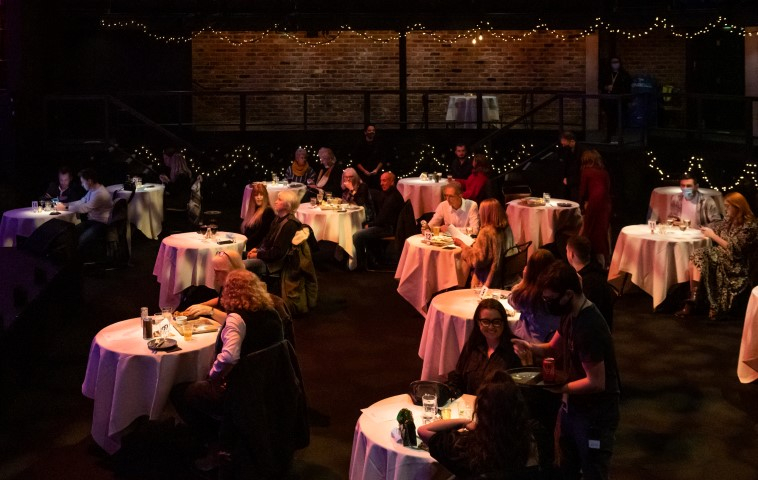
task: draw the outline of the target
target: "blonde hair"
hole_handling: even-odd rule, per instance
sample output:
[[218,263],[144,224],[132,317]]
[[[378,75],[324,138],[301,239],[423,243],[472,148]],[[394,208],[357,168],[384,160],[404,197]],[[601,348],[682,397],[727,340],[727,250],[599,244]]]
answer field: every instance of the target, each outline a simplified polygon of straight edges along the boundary
[[482,202],[479,210],[481,226],[477,239],[472,248],[466,250],[466,259],[470,264],[474,265],[491,259],[494,268],[497,269],[506,250],[507,232],[507,218],[504,209],[498,200],[494,199],[487,199]]
[[319,160],[322,152],[326,154],[327,156],[327,162],[330,167],[334,165],[336,162],[336,157],[331,148],[325,147],[321,147],[318,151]]
[[273,302],[267,291],[265,283],[260,280],[255,274],[244,269],[231,271],[227,276],[220,301],[228,313],[238,313],[242,311],[248,311],[253,312],[265,309],[269,309],[273,308]]
[[581,168],[592,168],[605,169],[604,164],[601,156],[599,152],[594,149],[583,151],[581,158]]
[[[251,194],[249,198],[247,210],[241,228],[243,232],[246,227],[250,228],[260,223],[264,210],[271,207],[268,193],[265,184],[256,182],[251,185]],[[263,203],[259,208],[256,203],[255,198],[259,194],[263,194]]]
[[350,167],[345,169],[344,169],[342,174],[343,178],[347,177],[351,179],[355,187],[362,183],[361,179],[357,172],[354,168]]
[[507,218],[506,213],[499,201],[493,198],[483,200],[479,207],[480,226],[491,225],[496,228],[503,228],[507,226]]
[[213,269],[216,271],[231,271],[246,268],[239,253],[233,250],[225,251],[227,250],[221,250],[216,253],[212,260]]
[[297,210],[300,204],[299,195],[295,191],[291,190],[283,190],[278,193],[278,199],[285,203],[290,214]]

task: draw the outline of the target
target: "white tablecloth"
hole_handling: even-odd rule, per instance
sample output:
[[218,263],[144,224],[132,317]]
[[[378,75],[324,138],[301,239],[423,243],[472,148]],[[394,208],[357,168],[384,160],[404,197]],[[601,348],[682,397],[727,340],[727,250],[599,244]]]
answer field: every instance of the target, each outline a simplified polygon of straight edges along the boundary
[[[454,370],[463,347],[475,325],[473,321],[474,312],[480,302],[479,289],[460,289],[440,294],[433,299],[429,307],[419,348],[419,357],[423,359],[421,379],[426,380],[446,381],[447,373]],[[514,310],[504,298],[501,302],[507,310]],[[508,295],[509,291],[491,290],[488,292]],[[518,314],[507,320],[514,322],[518,319]]]
[[[278,193],[285,190],[294,190],[299,193],[299,199],[302,199],[306,191],[306,186],[300,183],[283,184],[281,183],[273,184],[270,182],[264,182],[267,189],[270,204],[273,208],[274,203],[278,197]],[[248,206],[252,192],[252,188],[250,184],[247,184],[243,192],[243,195],[240,218],[244,219]]]
[[447,183],[446,177],[437,182],[422,179],[418,177],[411,177],[402,179],[398,181],[397,188],[405,200],[410,200],[413,206],[415,218],[418,219],[425,213],[430,212],[434,212],[439,203],[442,201],[442,190]]
[[[407,408],[412,412],[416,426],[421,426],[422,407],[414,405],[408,394],[401,394],[380,401],[363,410],[356,424],[352,448],[349,480],[433,480],[450,478],[451,474],[431,457],[427,451],[404,446],[392,438],[392,430],[398,426],[396,417],[400,409]],[[465,395],[456,402],[464,402],[473,407],[476,397],[469,395]],[[457,408],[453,407],[452,418],[457,418]]]
[[[521,203],[521,199],[511,201],[507,205],[506,214],[516,243],[521,244],[528,241],[532,241],[529,256],[536,249],[555,240],[556,233],[563,230],[574,230],[578,231],[581,224],[581,215],[578,203],[561,199],[552,199],[550,205],[530,207]],[[556,204],[560,203],[570,203],[571,207],[561,207]]]
[[245,249],[246,237],[240,234],[228,232],[218,232],[217,237],[220,241],[232,239],[233,243],[220,245],[214,240],[205,240],[202,235],[195,232],[188,232],[167,236],[161,243],[157,256],[153,272],[160,284],[160,306],[178,307],[180,294],[185,288],[194,285],[203,285],[213,288],[214,274],[212,267],[212,259],[216,252],[224,250],[235,250],[242,255]]
[[[682,193],[681,189],[676,186],[668,186],[664,187],[658,187],[653,190],[651,194],[648,213],[648,218],[651,218],[652,213],[655,212],[659,221],[665,221],[669,214],[671,197]],[[697,188],[702,195],[713,197],[722,215],[725,213],[724,204],[721,192],[713,189],[705,188]]]
[[319,241],[329,241],[338,244],[349,256],[349,268],[353,271],[357,266],[356,252],[353,242],[353,234],[360,229],[365,218],[365,211],[364,207],[348,209],[345,213],[332,210],[323,210],[319,207],[314,208],[309,204],[301,204],[296,212],[296,216],[301,222],[310,226],[314,232],[315,238]]
[[[128,209],[129,220],[133,224],[148,238],[157,240],[162,230],[162,225],[164,217],[163,201],[165,186],[161,184],[148,183],[137,189],[134,196],[129,204]],[[117,192],[114,200],[121,198],[129,199],[132,192],[123,190],[123,185],[117,184],[106,187],[111,194]]]
[[422,242],[424,237],[419,234],[406,239],[394,278],[400,281],[396,291],[405,299],[422,315],[426,315],[426,306],[434,294],[442,290],[457,286],[465,285],[469,272],[469,266],[461,258],[461,250],[458,246],[451,250],[429,245]]
[[747,309],[744,323],[737,368],[737,374],[741,383],[749,383],[758,380],[758,287],[755,287],[751,293]]
[[[478,98],[474,95],[455,95],[450,96],[446,116],[446,121],[451,122],[465,122],[464,128],[475,128],[477,119],[477,107],[476,102]],[[499,122],[500,119],[498,101],[496,96],[482,95],[482,102],[483,109],[482,118],[483,123],[494,122]]]
[[623,228],[618,237],[612,258],[608,277],[609,281],[619,278],[625,273],[630,274],[632,282],[653,297],[653,308],[657,307],[665,298],[670,287],[675,284],[689,281],[688,263],[690,254],[697,248],[709,245],[711,240],[704,238],[700,231],[692,228],[684,232],[672,229],[669,234],[652,233],[647,225],[632,225]]
[[194,381],[205,377],[209,372],[213,357],[216,333],[194,335],[191,341],[187,342],[173,330],[173,337],[181,350],[173,352],[153,352],[147,348],[147,341],[142,338],[141,319],[135,318],[110,325],[101,330],[92,341],[82,392],[85,396],[94,400],[93,418],[91,432],[93,439],[108,453],[115,453],[121,447],[121,432],[140,416],[148,415],[151,420],[160,418],[169,402],[169,394],[173,385],[183,382]]
[[40,225],[52,219],[58,219],[78,224],[79,221],[74,212],[63,211],[58,215],[51,215],[52,212],[32,212],[31,207],[9,210],[4,212],[0,224],[0,239],[2,247],[14,247],[16,244],[16,236],[19,235],[27,237],[31,235]]

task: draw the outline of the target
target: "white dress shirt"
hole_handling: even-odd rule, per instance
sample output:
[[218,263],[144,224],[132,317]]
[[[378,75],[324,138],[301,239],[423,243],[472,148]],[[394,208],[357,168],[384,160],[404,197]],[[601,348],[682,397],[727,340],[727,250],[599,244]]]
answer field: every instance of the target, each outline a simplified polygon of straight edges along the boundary
[[479,216],[477,203],[469,199],[462,199],[462,203],[459,209],[453,209],[448,201],[441,202],[437,207],[433,217],[429,222],[429,226],[453,225],[457,227],[468,227],[472,229],[472,234],[477,234],[479,229]]

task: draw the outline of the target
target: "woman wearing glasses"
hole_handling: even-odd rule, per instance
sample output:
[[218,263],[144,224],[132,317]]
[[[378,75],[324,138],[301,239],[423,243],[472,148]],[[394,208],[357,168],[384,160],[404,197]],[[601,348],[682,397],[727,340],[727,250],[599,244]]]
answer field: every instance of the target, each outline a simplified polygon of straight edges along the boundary
[[477,307],[474,314],[475,327],[464,346],[454,371],[448,374],[448,385],[464,394],[475,394],[486,378],[497,370],[507,370],[531,363],[531,359],[521,359],[514,352],[511,341],[514,337],[507,323],[507,315],[505,309],[499,300],[491,299],[485,299]]

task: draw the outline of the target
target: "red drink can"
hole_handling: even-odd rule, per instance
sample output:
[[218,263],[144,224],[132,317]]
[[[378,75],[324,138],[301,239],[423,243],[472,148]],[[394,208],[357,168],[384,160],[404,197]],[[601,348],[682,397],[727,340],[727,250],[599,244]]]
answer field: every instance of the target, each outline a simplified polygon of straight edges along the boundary
[[543,359],[542,366],[542,375],[544,383],[555,383],[556,379],[556,375],[555,358],[550,357]]

